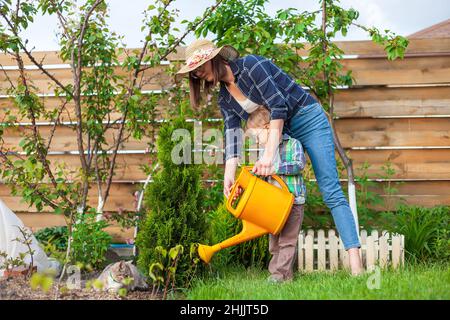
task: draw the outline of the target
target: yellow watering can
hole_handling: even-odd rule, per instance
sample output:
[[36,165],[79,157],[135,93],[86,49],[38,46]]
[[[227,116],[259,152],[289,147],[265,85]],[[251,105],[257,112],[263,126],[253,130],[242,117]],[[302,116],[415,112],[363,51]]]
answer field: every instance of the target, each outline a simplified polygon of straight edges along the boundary
[[[252,166],[244,166],[241,171],[231,190],[230,194],[226,202],[227,209],[237,218],[242,220],[243,224],[243,228],[240,233],[220,243],[210,246],[199,244],[198,251],[200,257],[205,263],[209,263],[214,253],[225,248],[256,238],[268,233],[275,235],[281,231],[290,213],[294,200],[294,196],[289,192],[288,188],[282,179],[276,175],[271,176],[280,184],[281,189],[259,178],[251,172]],[[235,208],[233,208],[232,203],[235,195],[240,187],[244,189]]]

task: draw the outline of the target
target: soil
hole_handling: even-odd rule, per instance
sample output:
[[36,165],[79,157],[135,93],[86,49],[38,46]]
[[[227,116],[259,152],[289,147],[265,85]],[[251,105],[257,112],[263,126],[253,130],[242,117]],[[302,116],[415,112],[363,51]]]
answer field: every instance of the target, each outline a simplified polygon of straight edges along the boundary
[[[69,290],[65,288],[62,290],[57,298],[56,291],[58,278],[54,279],[54,284],[48,292],[44,292],[41,290],[33,290],[30,285],[30,279],[27,275],[29,270],[25,270],[25,272],[13,272],[10,278],[0,278],[0,300],[89,300],[161,300],[163,295],[162,292],[152,294],[151,288],[146,291],[133,291],[127,292],[127,296],[123,297],[116,293],[104,291],[100,291],[93,289],[86,289],[86,281],[95,279],[100,275],[101,271],[88,273],[82,273],[81,278],[81,289],[77,290]],[[112,250],[106,251],[106,259],[105,266],[111,263],[117,262],[121,260],[129,260],[133,258],[120,256]],[[65,281],[63,280],[61,287],[65,286]]]
[[[41,290],[32,290],[30,286],[30,282],[28,277],[20,275],[5,279],[0,279],[0,300],[71,300],[157,300],[161,299],[161,295],[152,295],[152,291],[136,291],[128,292],[126,296],[122,297],[115,293],[93,290],[95,289],[65,290],[56,298],[56,280],[52,287],[48,292],[44,292]],[[93,278],[91,274],[83,281],[82,279],[82,289],[85,281]]]

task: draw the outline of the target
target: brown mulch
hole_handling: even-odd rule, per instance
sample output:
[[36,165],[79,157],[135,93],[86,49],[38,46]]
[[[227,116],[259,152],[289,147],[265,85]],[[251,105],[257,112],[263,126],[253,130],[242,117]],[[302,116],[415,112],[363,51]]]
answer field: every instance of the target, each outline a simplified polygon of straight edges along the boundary
[[[0,300],[52,300],[56,299],[56,279],[54,282],[53,286],[48,292],[44,292],[41,290],[31,290],[29,278],[25,276],[16,276],[8,279],[0,279]],[[56,300],[157,300],[161,299],[161,295],[152,295],[151,291],[136,291],[128,292],[126,296],[122,297],[115,293],[111,293],[102,291],[97,291],[93,289],[82,289],[78,290],[64,290]]]

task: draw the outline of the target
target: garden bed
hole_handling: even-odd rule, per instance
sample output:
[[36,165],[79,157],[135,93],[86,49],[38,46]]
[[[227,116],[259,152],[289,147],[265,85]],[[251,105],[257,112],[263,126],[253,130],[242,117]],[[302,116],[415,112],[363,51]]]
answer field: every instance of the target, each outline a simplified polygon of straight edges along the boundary
[[[55,299],[56,287],[56,281],[48,292],[45,292],[41,290],[34,290],[31,288],[29,279],[25,276],[18,276],[7,279],[0,279],[0,300],[51,300]],[[67,290],[59,295],[58,300],[151,300],[160,299],[160,295],[152,295],[150,291],[135,291],[129,292],[123,297],[119,296],[119,294],[101,291],[97,291],[93,289],[81,289],[79,290]],[[94,275],[91,275],[82,280],[82,288],[84,288],[83,284],[88,280],[95,279]]]

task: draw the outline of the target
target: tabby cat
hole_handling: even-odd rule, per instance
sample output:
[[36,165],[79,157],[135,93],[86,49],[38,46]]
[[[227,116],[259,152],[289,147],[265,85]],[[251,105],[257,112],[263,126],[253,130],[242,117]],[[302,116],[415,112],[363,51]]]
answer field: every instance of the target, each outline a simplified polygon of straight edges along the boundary
[[144,277],[139,271],[136,266],[133,265],[131,261],[127,261],[121,260],[121,261],[114,263],[109,264],[100,275],[97,279],[102,283],[102,289],[105,291],[110,291],[117,292],[120,288],[125,288],[130,291],[137,289],[147,289],[148,287]]

